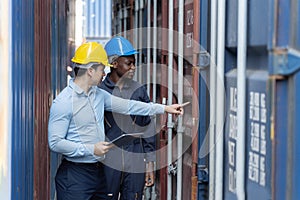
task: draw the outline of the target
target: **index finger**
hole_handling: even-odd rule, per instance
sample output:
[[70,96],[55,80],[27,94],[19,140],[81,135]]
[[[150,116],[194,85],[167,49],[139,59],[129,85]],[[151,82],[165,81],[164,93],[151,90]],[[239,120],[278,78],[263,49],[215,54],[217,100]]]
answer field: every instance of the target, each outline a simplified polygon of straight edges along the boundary
[[190,102],[186,102],[180,105],[182,107],[186,106],[190,104]]

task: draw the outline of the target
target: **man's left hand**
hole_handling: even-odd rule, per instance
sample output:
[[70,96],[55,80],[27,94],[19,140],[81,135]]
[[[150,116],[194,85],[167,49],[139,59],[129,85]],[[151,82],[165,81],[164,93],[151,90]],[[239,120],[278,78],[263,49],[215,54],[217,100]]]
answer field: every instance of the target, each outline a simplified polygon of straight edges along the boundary
[[145,184],[146,187],[150,187],[154,185],[155,178],[154,173],[154,163],[152,162],[148,162],[146,165],[146,169]]

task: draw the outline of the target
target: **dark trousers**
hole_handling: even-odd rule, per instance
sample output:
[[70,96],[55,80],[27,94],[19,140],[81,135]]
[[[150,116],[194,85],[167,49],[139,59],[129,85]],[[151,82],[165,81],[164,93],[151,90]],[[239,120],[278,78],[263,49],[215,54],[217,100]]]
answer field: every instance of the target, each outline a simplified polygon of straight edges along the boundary
[[131,173],[119,171],[111,168],[107,166],[105,166],[105,173],[107,177],[108,183],[108,193],[111,198],[109,199],[114,200],[118,200],[119,194],[120,192],[120,200],[142,200],[144,186],[145,180],[145,174],[143,173]]
[[[129,145],[123,148],[114,148],[109,151],[106,155],[104,170],[107,181],[107,185],[108,193],[112,200],[118,200],[120,194],[120,200],[142,200],[143,192],[145,181],[145,169],[144,154],[139,152],[143,152],[141,144],[137,144]],[[136,152],[133,155],[132,152]]]
[[55,179],[57,195],[57,200],[103,200],[107,199],[107,186],[102,163],[75,163],[68,161],[64,159],[61,164],[57,172]]

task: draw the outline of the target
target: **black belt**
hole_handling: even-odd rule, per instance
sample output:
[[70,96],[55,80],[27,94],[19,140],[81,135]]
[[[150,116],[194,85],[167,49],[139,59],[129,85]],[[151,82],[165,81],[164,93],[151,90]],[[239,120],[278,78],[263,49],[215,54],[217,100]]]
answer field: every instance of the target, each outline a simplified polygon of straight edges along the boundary
[[69,161],[65,159],[63,159],[63,163],[64,162],[75,165],[80,166],[93,167],[97,167],[99,168],[103,166],[103,163],[102,162],[88,163],[81,163]]

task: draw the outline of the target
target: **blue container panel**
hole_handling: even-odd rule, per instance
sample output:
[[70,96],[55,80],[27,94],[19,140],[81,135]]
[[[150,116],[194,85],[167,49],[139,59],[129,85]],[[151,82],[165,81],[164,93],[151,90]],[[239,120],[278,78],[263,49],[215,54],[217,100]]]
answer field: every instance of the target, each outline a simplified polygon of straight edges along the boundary
[[277,38],[276,39],[276,46],[283,47],[288,47],[289,41],[290,24],[290,12],[291,6],[290,1],[282,0],[278,0],[278,10],[276,14],[278,14],[277,18],[278,22],[278,23],[273,25],[276,27],[277,26],[278,27],[274,34],[276,33]]
[[[268,75],[266,71],[259,70],[253,71],[247,70],[247,89],[246,93],[247,97],[246,108],[247,113],[246,114],[246,131],[245,173],[246,195],[247,199],[254,199],[259,196],[263,199],[271,199],[271,160],[272,144],[270,138],[270,109],[269,94],[267,88]],[[237,88],[236,84],[237,78],[236,69],[229,71],[226,75],[226,105],[227,111],[225,129],[225,141],[224,148],[225,152],[224,157],[224,199],[237,199],[236,192],[236,161],[237,129]]]
[[247,113],[247,118],[246,128],[247,132],[246,165],[246,191],[248,199],[255,199],[256,197],[260,197],[260,199],[271,199],[271,172],[272,166],[271,159],[272,145],[270,135],[270,120],[271,106],[270,95],[267,84],[268,79],[268,75],[267,71],[248,71],[247,78],[247,103],[246,107]]
[[289,193],[287,195],[291,194],[292,195],[287,197],[290,199],[300,199],[300,195],[299,191],[300,185],[300,176],[298,175],[300,171],[300,147],[299,149],[300,136],[299,132],[300,128],[300,103],[299,105],[300,99],[300,93],[299,89],[300,85],[300,72],[298,72],[292,77],[290,83],[289,87],[290,88],[291,97],[289,101],[289,107],[290,111],[288,116],[291,117],[291,122],[292,126],[289,130],[290,135],[289,136],[289,145],[290,143],[288,150],[290,150],[290,156],[289,154],[288,158],[293,158],[290,160],[288,160],[288,164],[291,165],[288,171],[288,172],[292,172],[286,176],[289,182],[290,182],[292,186],[293,187],[288,190]]
[[[209,106],[207,87],[206,83],[208,82],[207,78],[208,74],[206,70],[200,70],[201,74],[199,76],[199,102],[202,102],[199,105],[199,113],[201,113],[199,117],[198,140],[198,151],[200,155],[198,155],[198,187],[197,200],[206,200],[208,197],[208,155],[201,156],[200,148],[205,145],[205,137],[207,134],[209,115]],[[199,40],[202,48],[201,51],[207,51],[208,47],[208,17],[209,19],[208,13],[208,9],[209,5],[208,0],[200,0],[200,7],[200,29]],[[203,60],[201,56],[199,58],[199,66],[205,65],[206,61],[205,56]]]
[[98,0],[94,1],[88,0],[84,0],[85,6],[84,13],[86,20],[85,35],[83,36],[92,38],[95,37],[102,37],[104,38],[111,37],[111,23],[112,19],[111,14],[111,0]]
[[290,23],[292,24],[290,33],[291,31],[290,38],[291,36],[290,42],[290,46],[298,50],[300,50],[300,14],[300,4],[298,0],[291,0],[291,12],[290,10],[291,17],[291,21]]
[[287,147],[288,149],[287,143],[288,121],[288,85],[286,80],[280,80],[276,82],[276,94],[275,111],[273,111],[279,116],[275,117],[275,131],[274,146],[275,150],[274,155],[275,153],[274,164],[275,162],[274,170],[275,178],[274,176],[275,181],[275,185],[276,185],[274,193],[275,195],[275,199],[286,199],[286,189],[287,179],[286,175],[287,171]]
[[225,45],[228,47],[236,47],[237,45],[237,30],[238,32],[237,26],[238,22],[237,18],[238,12],[237,13],[238,0],[228,0],[226,6],[226,32]]
[[224,176],[223,183],[224,199],[228,199],[233,200],[237,199],[236,194],[236,142],[237,136],[236,123],[237,111],[236,113],[237,103],[236,105],[237,100],[236,91],[237,93],[236,86],[236,70],[232,70],[226,74],[226,107],[227,109],[225,125],[224,136],[225,141],[224,146]]
[[12,199],[33,199],[33,174],[34,128],[34,111],[33,107],[34,101],[34,0],[12,0],[12,21],[11,19],[12,39],[11,43],[12,45],[12,67],[11,71],[12,77],[12,128],[12,157],[11,155],[12,176],[11,195]]
[[300,4],[298,0],[280,0],[276,1],[272,0],[274,1],[270,1],[270,11],[269,38],[268,49],[273,50],[270,53],[270,57],[269,68],[270,74],[290,75],[298,71],[300,67],[299,63],[300,59],[299,53],[300,47]]
[[[282,48],[286,48],[291,47],[295,49],[300,50],[300,34],[299,36],[300,30],[300,4],[298,0],[288,0],[290,1],[282,0],[276,1],[271,1],[270,6],[271,15],[270,16],[270,37],[269,41],[270,47],[276,48],[277,47]],[[276,13],[275,11],[276,7],[278,9]],[[275,43],[272,42],[275,41]]]
[[294,141],[293,150],[294,150],[293,154],[293,158],[295,165],[293,170],[293,174],[297,176],[291,176],[295,178],[295,179],[293,183],[293,199],[300,199],[300,195],[299,191],[300,185],[300,178],[298,174],[300,170],[300,159],[299,154],[300,156],[300,150],[299,146],[300,136],[299,132],[300,128],[300,118],[300,103],[299,105],[300,99],[300,93],[298,88],[300,87],[300,72],[298,72],[295,76],[294,80],[293,91],[295,96],[294,97],[293,107],[294,113],[294,122],[293,133],[295,137]]
[[[250,46],[262,46],[267,45],[268,41],[267,39],[268,35],[268,30],[269,8],[268,1],[255,0],[251,0],[248,4],[248,23],[247,30],[248,28],[247,39],[247,44]],[[227,31],[225,43],[227,47],[237,47],[237,41],[238,31],[237,27],[238,23],[238,0],[228,0],[226,6],[227,7],[226,12],[226,31]]]

